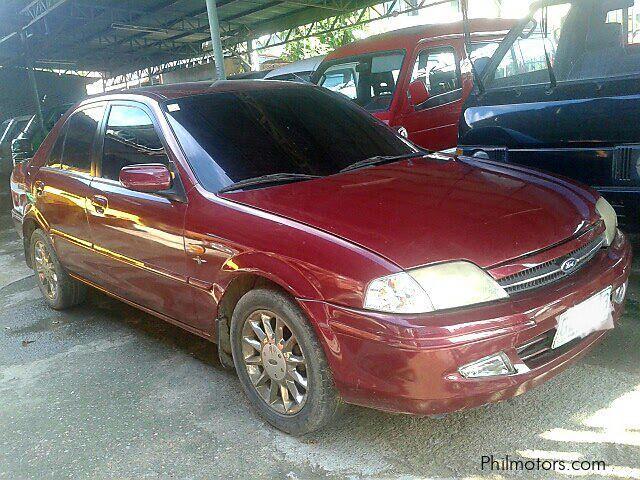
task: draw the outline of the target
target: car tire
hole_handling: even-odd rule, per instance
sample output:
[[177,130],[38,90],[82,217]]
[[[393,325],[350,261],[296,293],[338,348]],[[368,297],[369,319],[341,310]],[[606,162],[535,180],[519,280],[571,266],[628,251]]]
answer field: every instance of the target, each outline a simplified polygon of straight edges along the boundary
[[30,243],[31,263],[35,272],[37,284],[47,304],[53,309],[60,310],[72,307],[83,302],[86,297],[87,286],[69,276],[60,263],[52,243],[47,234],[38,228],[32,235]]
[[[333,382],[333,377],[320,342],[302,310],[291,297],[277,290],[260,288],[248,292],[240,299],[233,312],[230,329],[231,343],[235,368],[243,388],[255,409],[273,426],[292,435],[303,435],[320,429],[331,423],[341,411],[343,404]],[[271,316],[268,321],[272,331],[270,340],[265,325],[265,318]],[[264,340],[256,344],[260,335],[264,335]],[[263,333],[256,334],[257,329]]]

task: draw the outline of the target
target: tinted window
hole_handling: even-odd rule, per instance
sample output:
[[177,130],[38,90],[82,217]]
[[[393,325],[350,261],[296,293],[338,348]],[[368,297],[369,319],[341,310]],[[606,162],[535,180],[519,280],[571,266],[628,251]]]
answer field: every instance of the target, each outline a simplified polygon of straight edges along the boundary
[[66,138],[64,144],[62,159],[62,164],[63,168],[73,171],[85,173],[91,173],[91,158],[98,125],[104,113],[104,106],[98,106],[83,110],[73,114],[68,121],[66,128]]
[[60,134],[57,139],[51,151],[47,161],[47,166],[58,168],[62,168],[61,160],[64,142],[65,136],[65,129],[62,129]]
[[454,49],[450,47],[434,49],[421,51],[416,60],[413,71],[411,81],[420,80],[424,83],[431,97],[444,94],[461,88],[461,84]]
[[318,88],[292,85],[290,87],[200,95],[169,102],[166,106],[169,120],[176,133],[199,180],[207,190],[215,191],[234,182],[262,175],[280,173],[297,173],[317,175],[330,175],[357,161],[378,155],[398,155],[415,150],[385,126],[347,100]]
[[369,55],[321,67],[325,69],[318,81],[319,85],[335,92],[340,93],[351,99],[369,111],[380,111],[387,110],[391,104],[404,58],[404,53],[397,52],[393,53],[384,52]]
[[161,163],[169,167],[168,159],[161,141],[156,132],[151,118],[143,109],[135,107],[115,105],[110,109],[105,135],[102,162],[102,177],[113,180],[119,180],[119,175],[122,168],[129,165],[151,163]]

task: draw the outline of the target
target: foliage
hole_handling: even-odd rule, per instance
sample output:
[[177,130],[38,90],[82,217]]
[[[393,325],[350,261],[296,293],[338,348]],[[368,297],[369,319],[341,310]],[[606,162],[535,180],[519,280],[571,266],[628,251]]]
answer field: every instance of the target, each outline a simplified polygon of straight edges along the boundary
[[[309,37],[286,44],[283,56],[284,59],[291,62],[315,56],[329,53],[339,47],[355,40],[354,32],[362,30],[362,26],[351,26],[355,20],[352,15],[343,15],[316,22],[310,33],[308,26],[299,27],[293,32],[292,36],[309,36]],[[311,37],[316,32],[324,32]]]

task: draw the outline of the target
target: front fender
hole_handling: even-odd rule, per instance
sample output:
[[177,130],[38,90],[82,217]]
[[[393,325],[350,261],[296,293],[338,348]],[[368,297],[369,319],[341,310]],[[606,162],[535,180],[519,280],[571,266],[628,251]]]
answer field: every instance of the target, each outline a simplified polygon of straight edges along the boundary
[[289,263],[275,256],[261,252],[244,252],[229,258],[223,265],[223,271],[229,274],[230,281],[242,274],[249,274],[263,277],[278,285],[293,296],[299,299],[314,300],[322,299],[319,283],[311,271],[309,267],[298,265],[294,262]]

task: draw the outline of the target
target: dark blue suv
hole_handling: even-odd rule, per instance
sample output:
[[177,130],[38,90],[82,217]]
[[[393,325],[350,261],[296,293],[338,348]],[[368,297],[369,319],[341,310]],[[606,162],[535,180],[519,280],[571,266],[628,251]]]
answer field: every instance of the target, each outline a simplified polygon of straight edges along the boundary
[[460,121],[459,146],[463,153],[490,160],[521,164],[554,172],[594,186],[612,203],[618,212],[620,224],[630,231],[640,229],[640,0],[547,0],[533,5],[529,16],[513,29],[491,59],[481,59],[482,81],[468,99]]

